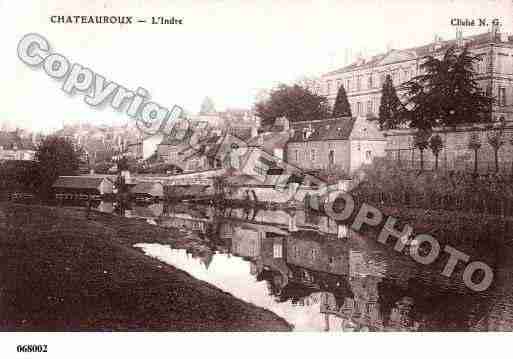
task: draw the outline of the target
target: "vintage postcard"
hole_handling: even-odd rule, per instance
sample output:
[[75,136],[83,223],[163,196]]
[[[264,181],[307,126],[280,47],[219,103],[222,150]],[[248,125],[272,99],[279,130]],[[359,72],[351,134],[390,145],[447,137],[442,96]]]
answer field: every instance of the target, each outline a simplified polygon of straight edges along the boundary
[[[266,336],[254,332],[288,332],[278,350],[326,339],[334,343],[381,340],[382,332],[402,332],[400,339],[420,338],[410,332],[509,332],[513,330],[513,6],[512,0],[321,0],[202,0],[0,1],[1,80],[0,119],[0,329],[6,358],[59,357],[113,357],[113,344],[100,348],[93,343],[111,338],[127,349],[121,357],[151,355],[130,350],[147,331],[167,345],[179,345],[182,340],[205,355],[225,351],[199,333],[182,338],[177,332],[222,332],[218,337],[237,342],[234,332],[252,332],[252,337],[240,336],[241,349],[257,353],[266,346],[253,344]],[[85,334],[108,333],[86,345]],[[63,351],[71,331],[75,350]],[[436,336],[422,346],[436,347]],[[366,355],[354,347],[347,355]]]

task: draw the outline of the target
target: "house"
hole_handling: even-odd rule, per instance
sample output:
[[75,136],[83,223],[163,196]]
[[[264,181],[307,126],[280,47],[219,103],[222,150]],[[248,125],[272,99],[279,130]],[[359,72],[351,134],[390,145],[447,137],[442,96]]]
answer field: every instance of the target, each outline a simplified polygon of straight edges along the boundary
[[109,178],[96,176],[60,176],[55,182],[52,187],[57,197],[70,196],[74,197],[85,196],[101,196],[113,193],[114,184]]
[[0,160],[17,160],[30,161],[34,160],[35,154],[35,146],[29,138],[21,138],[18,131],[8,132],[4,131],[0,131]]
[[379,130],[375,122],[370,121],[363,117],[352,118],[347,117],[311,121],[293,122],[293,135],[288,143],[286,157],[288,163],[306,170],[335,170],[347,173],[353,173],[366,164],[371,164],[375,157],[381,157],[385,156],[386,139]]
[[142,199],[153,198],[155,199],[160,198],[160,199],[164,197],[164,188],[161,182],[140,182],[130,189],[130,192],[132,196],[138,199]]

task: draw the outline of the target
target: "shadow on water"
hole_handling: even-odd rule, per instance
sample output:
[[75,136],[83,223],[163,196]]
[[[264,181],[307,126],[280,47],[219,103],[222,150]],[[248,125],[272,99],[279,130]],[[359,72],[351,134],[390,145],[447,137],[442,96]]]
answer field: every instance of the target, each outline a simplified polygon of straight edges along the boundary
[[198,252],[149,242],[135,245],[146,254],[185,271],[198,279],[208,282],[241,299],[272,311],[292,324],[296,330],[387,331],[430,331],[511,330],[513,326],[513,249],[508,246],[500,251],[493,285],[486,292],[472,292],[463,285],[460,267],[450,278],[440,275],[446,259],[429,267],[417,263],[404,253],[398,253],[368,237],[361,236],[327,217],[298,210],[259,210],[243,208],[218,208],[210,206],[159,202],[155,203],[118,203],[95,201],[88,202],[61,203],[61,205],[90,206],[92,210],[145,220],[154,225],[175,228],[194,234],[204,249]]

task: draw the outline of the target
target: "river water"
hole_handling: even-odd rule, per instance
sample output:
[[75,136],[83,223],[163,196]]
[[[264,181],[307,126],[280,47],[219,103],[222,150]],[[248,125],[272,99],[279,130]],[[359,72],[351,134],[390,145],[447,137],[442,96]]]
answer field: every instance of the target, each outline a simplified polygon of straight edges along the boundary
[[121,210],[113,203],[102,202],[94,204],[96,210],[142,219],[152,224],[167,227],[180,228],[195,235],[202,244],[202,251],[193,251],[155,243],[147,239],[136,245],[143,252],[213,285],[245,301],[269,310],[284,318],[298,330],[333,331],[434,331],[513,330],[513,248],[507,245],[487,255],[495,274],[492,286],[484,292],[473,292],[463,284],[460,265],[450,279],[440,274],[447,259],[442,257],[433,264],[428,266],[416,263],[405,253],[395,252],[390,246],[379,243],[373,238],[359,235],[325,216],[297,211],[259,210],[236,208],[218,208],[200,205],[155,203],[148,205],[132,205]]

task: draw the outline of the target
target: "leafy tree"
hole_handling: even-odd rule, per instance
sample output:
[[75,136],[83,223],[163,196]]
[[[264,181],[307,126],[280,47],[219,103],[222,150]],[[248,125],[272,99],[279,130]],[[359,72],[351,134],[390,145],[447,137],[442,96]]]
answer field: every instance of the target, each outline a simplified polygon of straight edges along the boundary
[[419,130],[415,133],[413,138],[414,142],[414,147],[419,149],[420,153],[420,164],[421,168],[420,171],[422,172],[424,169],[424,159],[423,154],[425,149],[428,148],[429,144],[429,139],[431,135],[430,131],[421,129],[422,130]]
[[206,96],[202,103],[199,114],[202,115],[216,114],[216,110],[213,101],[210,97]]
[[477,175],[478,169],[478,151],[481,147],[481,141],[478,131],[473,131],[475,132],[470,133],[468,141],[468,148],[474,151],[474,173],[476,173]]
[[338,91],[333,110],[333,112],[332,116],[336,118],[337,117],[347,116],[351,117],[352,116],[351,112],[351,108],[349,102],[347,98],[347,95],[344,87],[341,85]]
[[504,131],[504,126],[505,125],[501,124],[497,127],[490,126],[487,132],[487,141],[494,151],[494,155],[495,171],[499,172],[498,152],[504,143],[503,139]]
[[392,79],[390,75],[387,75],[383,84],[382,90],[382,94],[380,102],[378,120],[381,129],[392,129],[397,127],[401,123],[400,119],[401,113],[401,109],[402,105],[398,97],[395,89],[393,85]]
[[437,133],[436,135],[432,136],[429,141],[429,147],[435,157],[435,170],[439,169],[438,168],[438,163],[439,155],[441,151],[443,148],[443,142],[441,138]]
[[52,185],[59,176],[68,175],[77,175],[81,161],[82,151],[76,147],[70,140],[62,137],[50,136],[42,140],[36,150],[35,158],[39,163],[40,170],[39,175],[41,190],[43,195],[49,195]]
[[490,121],[490,111],[493,99],[482,92],[475,79],[475,63],[481,61],[481,56],[472,56],[467,47],[458,52],[455,47],[449,47],[441,59],[430,56],[425,57],[420,67],[422,74],[413,78],[401,86],[405,91],[406,99],[402,117],[409,122],[410,127],[428,129],[438,125],[453,126],[458,124]]
[[296,121],[315,120],[327,118],[329,115],[326,97],[315,94],[307,89],[296,84],[291,86],[282,84],[272,91],[267,99],[255,105],[256,114],[262,119],[262,125],[272,125],[276,119],[284,116],[292,122]]

